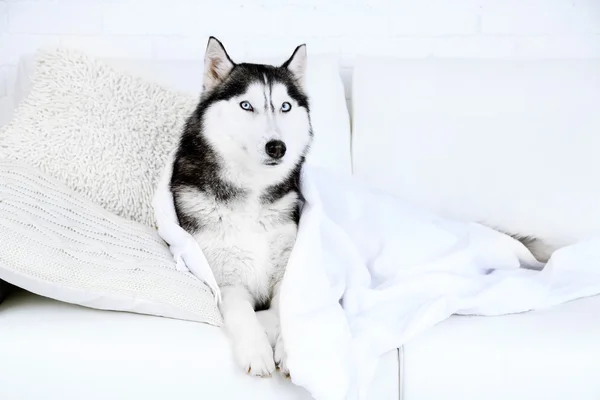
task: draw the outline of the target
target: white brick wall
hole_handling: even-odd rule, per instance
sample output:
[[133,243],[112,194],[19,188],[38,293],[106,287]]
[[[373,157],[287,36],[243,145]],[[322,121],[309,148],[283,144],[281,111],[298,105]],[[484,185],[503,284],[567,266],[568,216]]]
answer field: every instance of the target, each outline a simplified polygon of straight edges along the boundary
[[258,56],[277,55],[286,56],[297,43],[306,42],[313,52],[336,52],[342,57],[344,79],[349,80],[353,60],[357,54],[422,57],[600,57],[600,0],[253,0],[17,0],[0,0],[0,105],[10,103],[17,61],[21,55],[47,44],[63,44],[81,48],[100,55],[121,57],[195,59],[201,58],[207,37],[212,34],[223,40],[233,57],[240,59],[249,54]]

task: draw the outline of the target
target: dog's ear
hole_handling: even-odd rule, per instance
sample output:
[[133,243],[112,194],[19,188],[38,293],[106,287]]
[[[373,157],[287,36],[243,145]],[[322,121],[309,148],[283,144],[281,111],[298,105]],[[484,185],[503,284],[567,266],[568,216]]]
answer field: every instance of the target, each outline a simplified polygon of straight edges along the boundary
[[228,76],[235,64],[230,58],[221,42],[216,38],[211,36],[208,41],[208,42],[205,54],[205,60],[203,86],[205,91],[211,90]]
[[307,54],[306,45],[302,44],[296,48],[292,55],[281,67],[286,68],[291,71],[296,78],[299,83],[303,86],[305,82],[305,78],[307,59]]

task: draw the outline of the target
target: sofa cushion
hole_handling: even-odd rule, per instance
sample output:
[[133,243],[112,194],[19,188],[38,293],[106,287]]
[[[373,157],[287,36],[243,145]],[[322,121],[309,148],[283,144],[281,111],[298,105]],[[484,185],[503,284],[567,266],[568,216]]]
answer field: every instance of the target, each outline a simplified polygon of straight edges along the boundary
[[[184,321],[118,312],[108,313],[59,302],[22,292],[9,297],[0,307],[0,353],[2,357],[0,364],[0,391],[3,399],[34,399],[47,398],[48,394],[63,400],[80,400],[131,399],[162,400],[168,398],[180,400],[216,399],[273,400],[307,400],[312,398],[305,390],[276,374],[272,378],[264,379],[248,376],[235,363],[229,341],[221,329],[212,326]],[[381,358],[375,380],[369,392],[369,399],[386,400],[398,400],[398,384],[397,351],[392,351]]]
[[403,400],[421,400],[451,398],[466,400],[521,400],[540,399],[555,400],[564,399],[595,400],[600,397],[600,347],[597,342],[600,337],[600,295],[574,301],[541,311],[497,317],[452,317],[415,338],[404,346],[402,363],[404,373],[402,379]]
[[407,60],[374,58],[359,60],[355,66],[353,81],[353,164],[356,175],[400,196],[449,217],[481,222],[509,233],[541,239],[549,247],[536,249],[536,254],[545,259],[553,249],[600,234],[600,158],[597,154],[600,144],[600,114],[597,110],[600,99],[600,60]]

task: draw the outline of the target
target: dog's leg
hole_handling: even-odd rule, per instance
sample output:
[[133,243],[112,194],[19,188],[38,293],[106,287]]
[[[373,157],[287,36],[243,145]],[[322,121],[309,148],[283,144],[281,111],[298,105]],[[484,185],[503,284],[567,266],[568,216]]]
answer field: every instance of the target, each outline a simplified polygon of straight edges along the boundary
[[270,376],[275,369],[273,350],[264,328],[259,321],[254,310],[252,296],[242,285],[221,287],[222,295],[221,311],[224,319],[224,326],[232,341],[234,354],[239,364],[248,373],[255,376]]
[[271,300],[271,304],[269,309],[258,313],[259,318],[266,331],[272,346],[274,347],[274,360],[276,365],[279,369],[281,374],[287,377],[290,375],[287,365],[287,357],[285,352],[283,339],[280,328],[280,319],[279,315],[280,311],[279,304],[279,296],[280,282],[274,286],[273,292],[273,296]]
[[268,337],[270,343],[272,347],[275,347],[276,342],[279,335],[279,319],[275,312],[269,309],[256,312],[257,317],[261,324],[265,330]]
[[[286,377],[290,377],[290,372],[287,363],[287,354],[284,347],[284,340],[279,327],[275,346],[274,351],[274,360],[276,365],[279,369],[281,374]],[[277,310],[277,315],[279,312]]]

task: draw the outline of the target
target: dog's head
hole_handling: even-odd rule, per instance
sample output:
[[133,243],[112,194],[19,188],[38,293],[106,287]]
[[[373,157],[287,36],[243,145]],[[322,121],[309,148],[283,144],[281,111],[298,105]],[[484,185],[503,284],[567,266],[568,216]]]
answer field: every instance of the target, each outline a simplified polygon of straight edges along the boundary
[[234,63],[221,43],[216,38],[210,37],[205,56],[204,89],[200,103],[202,134],[224,162],[234,162],[252,172],[262,172],[271,171],[275,176],[284,174],[296,167],[302,162],[310,144],[312,136],[308,99],[305,93],[306,45],[298,46],[288,60],[279,66],[244,63]]

